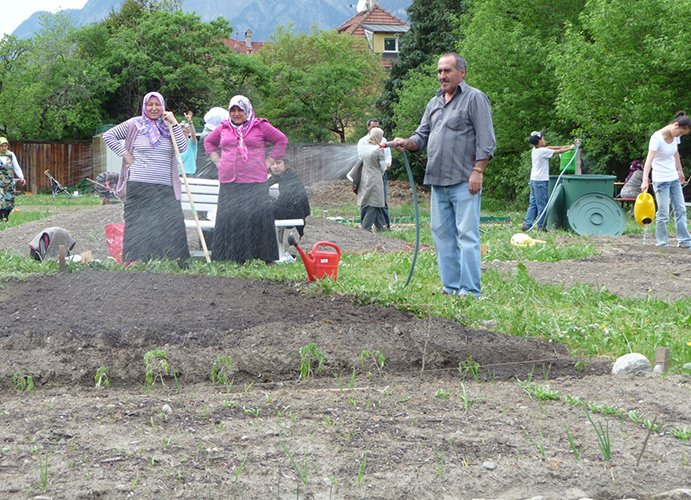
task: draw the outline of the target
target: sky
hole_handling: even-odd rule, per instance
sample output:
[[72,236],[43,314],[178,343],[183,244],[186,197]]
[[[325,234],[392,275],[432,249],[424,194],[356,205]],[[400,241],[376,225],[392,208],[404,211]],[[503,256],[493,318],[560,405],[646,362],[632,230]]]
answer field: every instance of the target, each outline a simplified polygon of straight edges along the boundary
[[34,12],[41,11],[57,12],[58,11],[71,8],[82,8],[87,2],[87,0],[4,0],[0,16],[0,37],[10,34],[24,21],[30,17]]

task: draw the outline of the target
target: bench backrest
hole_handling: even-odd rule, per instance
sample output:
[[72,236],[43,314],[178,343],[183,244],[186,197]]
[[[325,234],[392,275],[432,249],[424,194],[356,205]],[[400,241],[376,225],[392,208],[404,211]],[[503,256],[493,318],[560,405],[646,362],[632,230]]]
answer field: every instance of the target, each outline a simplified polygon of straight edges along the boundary
[[[207,219],[214,220],[218,202],[219,184],[219,180],[205,179],[188,177],[187,179],[194,206],[197,212],[207,212]],[[183,180],[181,178],[182,188],[181,205],[184,212],[191,211],[191,206],[189,200],[189,195],[187,191]]]

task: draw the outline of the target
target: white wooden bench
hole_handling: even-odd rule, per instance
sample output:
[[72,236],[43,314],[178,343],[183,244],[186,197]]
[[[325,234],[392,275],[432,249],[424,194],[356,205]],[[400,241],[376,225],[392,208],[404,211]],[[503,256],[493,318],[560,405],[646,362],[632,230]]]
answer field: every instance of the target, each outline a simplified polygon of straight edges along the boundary
[[[190,193],[187,192],[184,182],[181,178],[182,188],[181,204],[185,218],[185,228],[196,230],[197,226],[193,215],[189,198],[190,194],[202,228],[207,230],[214,229],[218,203],[219,181],[217,180],[187,177]],[[275,220],[276,234],[279,252],[279,262],[293,261],[292,257],[288,260],[283,238],[285,228],[304,225],[304,219],[282,219]],[[204,257],[203,250],[189,252],[194,257]]]

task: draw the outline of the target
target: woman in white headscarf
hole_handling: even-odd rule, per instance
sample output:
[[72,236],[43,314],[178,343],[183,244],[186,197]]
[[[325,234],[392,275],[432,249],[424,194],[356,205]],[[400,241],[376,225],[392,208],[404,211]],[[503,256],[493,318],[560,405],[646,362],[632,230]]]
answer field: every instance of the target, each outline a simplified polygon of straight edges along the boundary
[[[200,141],[202,146],[207,136],[225,120],[228,120],[229,116],[228,110],[221,107],[212,107],[203,117],[204,123],[204,127],[200,137]],[[207,155],[203,147],[199,147],[196,162],[196,176],[200,178],[211,179],[218,179],[218,172],[216,166]]]
[[[182,153],[187,147],[187,140],[173,113],[166,110],[163,97],[158,92],[149,92],[143,99],[141,116],[134,117],[108,130],[103,137],[104,141],[113,152],[123,158],[122,166],[116,190],[118,197],[124,201],[125,230],[124,234],[123,257],[124,262],[171,259],[183,264],[190,258],[181,203],[181,186],[173,139]],[[170,134],[168,123],[172,124],[174,138]]]
[[275,161],[283,159],[288,141],[286,136],[263,118],[256,118],[252,105],[246,97],[238,95],[231,99],[228,107],[229,119],[224,121],[204,139],[206,153],[218,168],[218,176],[220,183],[218,206],[212,246],[212,259],[216,261],[231,260],[240,263],[256,259],[269,263],[278,260],[278,246],[275,234],[274,219],[267,179],[266,145],[272,145],[269,161],[269,166]]
[[369,131],[369,140],[359,148],[359,153],[363,161],[361,177],[358,189],[358,203],[361,208],[362,218],[361,225],[364,230],[371,231],[373,224],[377,231],[382,231],[387,227],[384,209],[386,205],[384,193],[383,175],[387,167],[384,149],[380,147],[383,136],[383,130],[375,127]]

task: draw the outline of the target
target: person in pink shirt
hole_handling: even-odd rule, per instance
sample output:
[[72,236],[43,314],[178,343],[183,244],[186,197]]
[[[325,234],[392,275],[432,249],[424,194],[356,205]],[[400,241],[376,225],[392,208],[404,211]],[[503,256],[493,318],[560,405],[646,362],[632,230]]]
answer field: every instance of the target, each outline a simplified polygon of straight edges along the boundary
[[270,263],[278,259],[278,247],[275,234],[274,219],[267,179],[267,166],[266,153],[267,145],[272,145],[268,163],[284,159],[288,138],[265,119],[256,117],[249,99],[237,94],[229,101],[229,119],[225,120],[204,139],[205,152],[217,167],[220,184],[216,222],[211,250],[214,262],[230,260],[240,263],[255,259]]

